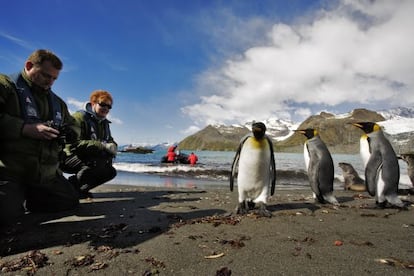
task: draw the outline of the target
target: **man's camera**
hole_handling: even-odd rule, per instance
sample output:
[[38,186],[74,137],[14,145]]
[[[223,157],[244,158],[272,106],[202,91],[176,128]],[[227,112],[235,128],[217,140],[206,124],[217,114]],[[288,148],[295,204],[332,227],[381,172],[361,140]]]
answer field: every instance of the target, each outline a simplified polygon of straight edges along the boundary
[[53,128],[59,131],[59,134],[57,138],[56,138],[59,144],[63,146],[68,143],[72,143],[75,141],[76,141],[77,136],[75,132],[69,127],[65,124],[60,125],[53,121],[48,121],[47,124],[48,126]]

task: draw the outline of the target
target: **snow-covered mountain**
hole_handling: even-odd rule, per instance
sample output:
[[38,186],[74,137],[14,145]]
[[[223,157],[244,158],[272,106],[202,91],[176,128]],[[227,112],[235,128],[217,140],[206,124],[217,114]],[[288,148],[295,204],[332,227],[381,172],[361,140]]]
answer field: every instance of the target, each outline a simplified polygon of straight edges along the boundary
[[[414,140],[414,108],[409,108],[401,107],[375,112],[386,119],[385,121],[377,122],[382,126],[385,133],[397,148],[396,151],[411,151],[411,146]],[[199,149],[208,148],[213,144],[215,145],[221,142],[229,144],[233,143],[237,145],[241,137],[251,131],[252,121],[243,124],[223,125],[217,125],[209,126],[195,134],[184,139],[179,144],[194,149]],[[274,141],[278,142],[287,140],[302,123],[296,123],[291,121],[274,118],[270,118],[262,122],[267,126],[266,134],[270,136]],[[337,114],[321,113],[320,116],[339,121],[355,116],[355,110],[345,114]],[[137,145],[153,149],[164,149],[171,145],[171,143],[149,144],[141,143]],[[203,147],[199,143],[204,143]]]
[[387,121],[378,122],[378,124],[382,126],[383,130],[387,133],[391,135],[395,135],[399,134],[404,133],[414,132],[414,118],[410,118],[398,117],[400,118],[396,118],[385,120]]
[[[377,123],[382,126],[385,132],[390,135],[396,135],[402,133],[407,133],[414,132],[414,108],[399,107],[387,110],[384,110],[377,112],[387,120]],[[262,122],[267,126],[266,134],[276,141],[281,141],[291,136],[301,123],[287,120],[283,120],[276,118],[270,118]],[[250,130],[253,122],[247,122],[242,125],[233,125],[229,126],[223,125],[215,125],[214,127],[218,129],[222,132],[231,133],[235,131],[235,128],[246,128]],[[353,115],[351,111],[350,113],[340,114],[333,114],[332,119],[343,119]]]
[[414,118],[405,118],[399,116],[382,122],[378,122],[379,125],[381,125],[388,138],[391,142],[397,154],[400,153],[414,153]]
[[[278,141],[283,140],[292,135],[294,132],[293,130],[297,129],[299,125],[299,123],[295,123],[291,121],[278,119],[279,118],[270,118],[262,122],[266,125],[267,131],[266,129],[266,134],[270,136],[273,140]],[[249,122],[243,125],[247,128],[251,129],[252,122]]]
[[414,118],[414,107],[396,107],[398,108],[393,108],[391,109],[378,111],[378,113],[382,115],[386,120],[398,119],[403,118]]
[[[299,123],[295,123],[291,121],[287,120],[283,120],[276,118],[269,118],[269,119],[262,121],[266,126],[267,130],[266,129],[266,134],[276,141],[285,139],[293,134],[295,129],[299,126]],[[230,134],[235,133],[246,132],[250,131],[253,121],[249,121],[241,125],[239,124],[234,124],[229,126],[227,125],[213,125],[213,127],[217,129],[222,134]]]

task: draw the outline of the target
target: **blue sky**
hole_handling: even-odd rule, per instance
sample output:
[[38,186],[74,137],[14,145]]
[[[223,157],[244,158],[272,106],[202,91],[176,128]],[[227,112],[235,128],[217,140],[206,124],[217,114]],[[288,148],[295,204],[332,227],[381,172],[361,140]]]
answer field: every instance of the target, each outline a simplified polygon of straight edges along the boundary
[[21,70],[28,55],[34,50],[40,48],[50,49],[59,55],[64,63],[64,68],[53,88],[68,104],[71,111],[78,111],[94,89],[106,89],[114,95],[114,106],[110,114],[112,134],[120,144],[139,143],[177,142],[209,124],[221,123],[232,124],[275,117],[300,122],[310,115],[324,111],[343,113],[358,107],[364,107],[376,110],[400,106],[412,106],[414,101],[412,90],[414,79],[414,1],[371,1],[343,0],[331,1],[287,0],[233,1],[205,0],[148,0],[144,1],[120,0],[41,0],[33,1],[15,0],[3,5],[0,20],[0,72],[7,74]]

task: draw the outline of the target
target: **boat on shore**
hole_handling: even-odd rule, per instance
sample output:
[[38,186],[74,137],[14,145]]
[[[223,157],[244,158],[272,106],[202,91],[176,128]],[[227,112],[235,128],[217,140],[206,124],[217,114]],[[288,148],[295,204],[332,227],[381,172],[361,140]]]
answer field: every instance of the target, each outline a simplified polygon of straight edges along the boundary
[[161,158],[161,163],[181,164],[190,164],[189,160],[188,159],[188,155],[183,153],[179,153],[181,154],[177,155],[174,162],[171,162],[166,159],[168,159],[166,155]]
[[140,154],[144,154],[153,153],[154,151],[155,150],[151,149],[139,146],[137,146],[129,145],[124,147],[119,151],[122,152],[135,153]]
[[169,147],[166,154],[161,158],[161,163],[178,164],[188,164],[190,163],[189,158],[188,160],[189,155],[183,153],[178,150],[177,149],[178,146],[175,144]]

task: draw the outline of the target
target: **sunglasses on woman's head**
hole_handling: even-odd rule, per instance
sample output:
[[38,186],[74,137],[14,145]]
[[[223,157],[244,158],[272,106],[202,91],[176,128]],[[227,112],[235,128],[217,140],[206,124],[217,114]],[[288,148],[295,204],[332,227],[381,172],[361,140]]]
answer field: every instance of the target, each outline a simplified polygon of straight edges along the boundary
[[102,102],[99,102],[101,103],[97,103],[102,107],[105,107],[109,109],[113,108],[112,107],[112,106],[113,105]]

